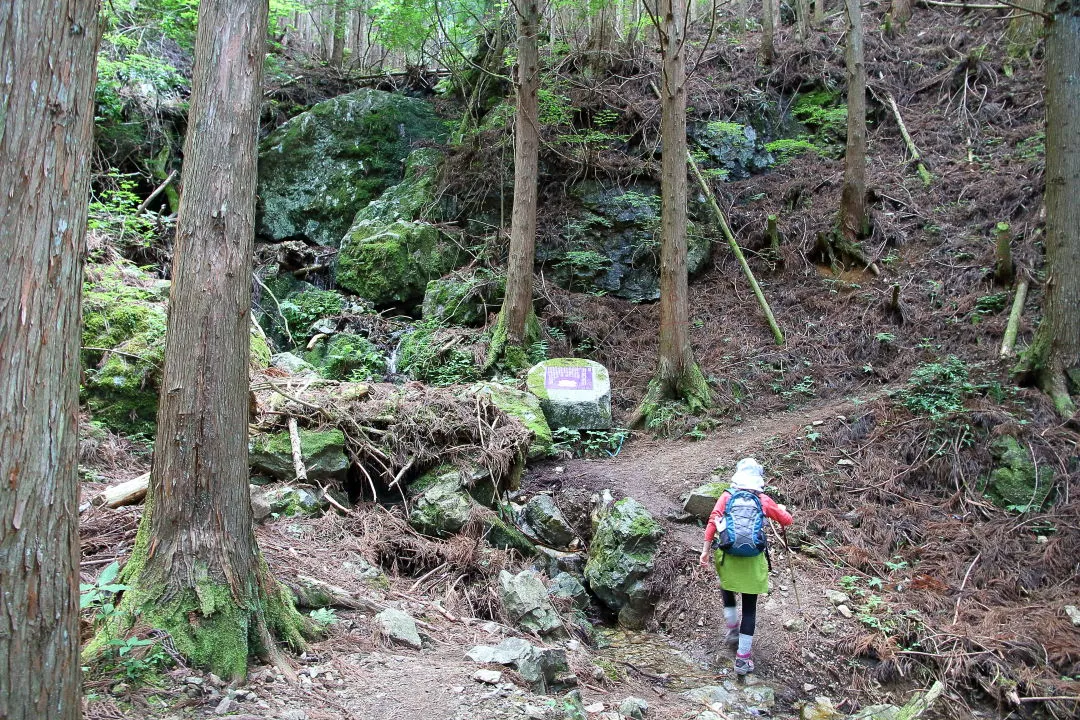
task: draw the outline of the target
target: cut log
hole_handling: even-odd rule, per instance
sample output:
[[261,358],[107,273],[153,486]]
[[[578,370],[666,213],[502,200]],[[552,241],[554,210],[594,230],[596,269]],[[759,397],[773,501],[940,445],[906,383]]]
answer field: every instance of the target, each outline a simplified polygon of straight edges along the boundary
[[146,494],[149,482],[150,473],[148,472],[135,478],[107,488],[91,500],[93,506],[103,506],[111,508],[117,508],[142,502]]
[[1028,288],[1028,279],[1022,279],[1017,283],[1015,296],[1000,352],[1001,359],[1007,359],[1013,356],[1014,348],[1018,332],[1019,322],[1022,316]]

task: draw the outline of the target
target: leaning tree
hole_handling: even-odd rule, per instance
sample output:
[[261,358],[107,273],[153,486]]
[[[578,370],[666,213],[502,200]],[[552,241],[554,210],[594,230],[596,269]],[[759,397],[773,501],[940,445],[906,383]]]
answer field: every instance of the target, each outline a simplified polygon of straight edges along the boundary
[[79,717],[78,524],[77,432],[80,331],[79,305],[87,212],[90,150],[93,146],[93,96],[97,39],[97,0],[6,0],[0,4],[0,262],[4,279],[0,286],[0,716],[8,720],[67,720]]
[[[185,141],[184,183],[177,225],[155,451],[146,506],[133,550],[121,576],[129,588],[122,596],[118,625],[140,617],[145,624],[168,631],[177,649],[193,663],[232,680],[245,676],[249,654],[276,659],[275,636],[297,649],[303,647],[304,620],[293,607],[290,593],[271,576],[255,542],[248,482],[248,371],[258,129],[267,17],[267,0],[204,0],[200,3],[188,131]],[[88,652],[92,654],[107,635],[102,634]]]

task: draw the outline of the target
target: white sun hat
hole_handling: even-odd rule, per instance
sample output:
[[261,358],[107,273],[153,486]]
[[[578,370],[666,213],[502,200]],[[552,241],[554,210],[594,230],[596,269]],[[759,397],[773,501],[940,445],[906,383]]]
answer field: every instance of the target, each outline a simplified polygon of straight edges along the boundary
[[764,468],[753,458],[743,458],[737,463],[735,472],[731,479],[731,485],[732,489],[743,489],[758,492],[764,491],[764,477],[763,479]]

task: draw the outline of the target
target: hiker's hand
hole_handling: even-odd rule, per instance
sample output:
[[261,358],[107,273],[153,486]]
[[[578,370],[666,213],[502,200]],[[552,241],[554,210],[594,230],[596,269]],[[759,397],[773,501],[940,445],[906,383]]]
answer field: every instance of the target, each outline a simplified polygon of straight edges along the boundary
[[707,566],[709,561],[709,553],[703,552],[700,556],[699,561],[700,566]]

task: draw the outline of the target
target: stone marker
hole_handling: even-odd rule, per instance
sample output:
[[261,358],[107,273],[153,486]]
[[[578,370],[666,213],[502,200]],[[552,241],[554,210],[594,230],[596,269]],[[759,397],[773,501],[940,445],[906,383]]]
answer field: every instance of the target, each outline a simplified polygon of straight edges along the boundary
[[589,429],[607,429],[612,427],[610,381],[608,372],[605,367],[593,361],[573,358],[560,358],[543,361],[529,370],[527,381],[528,390],[539,399],[549,426],[553,429],[564,427],[574,430]]

